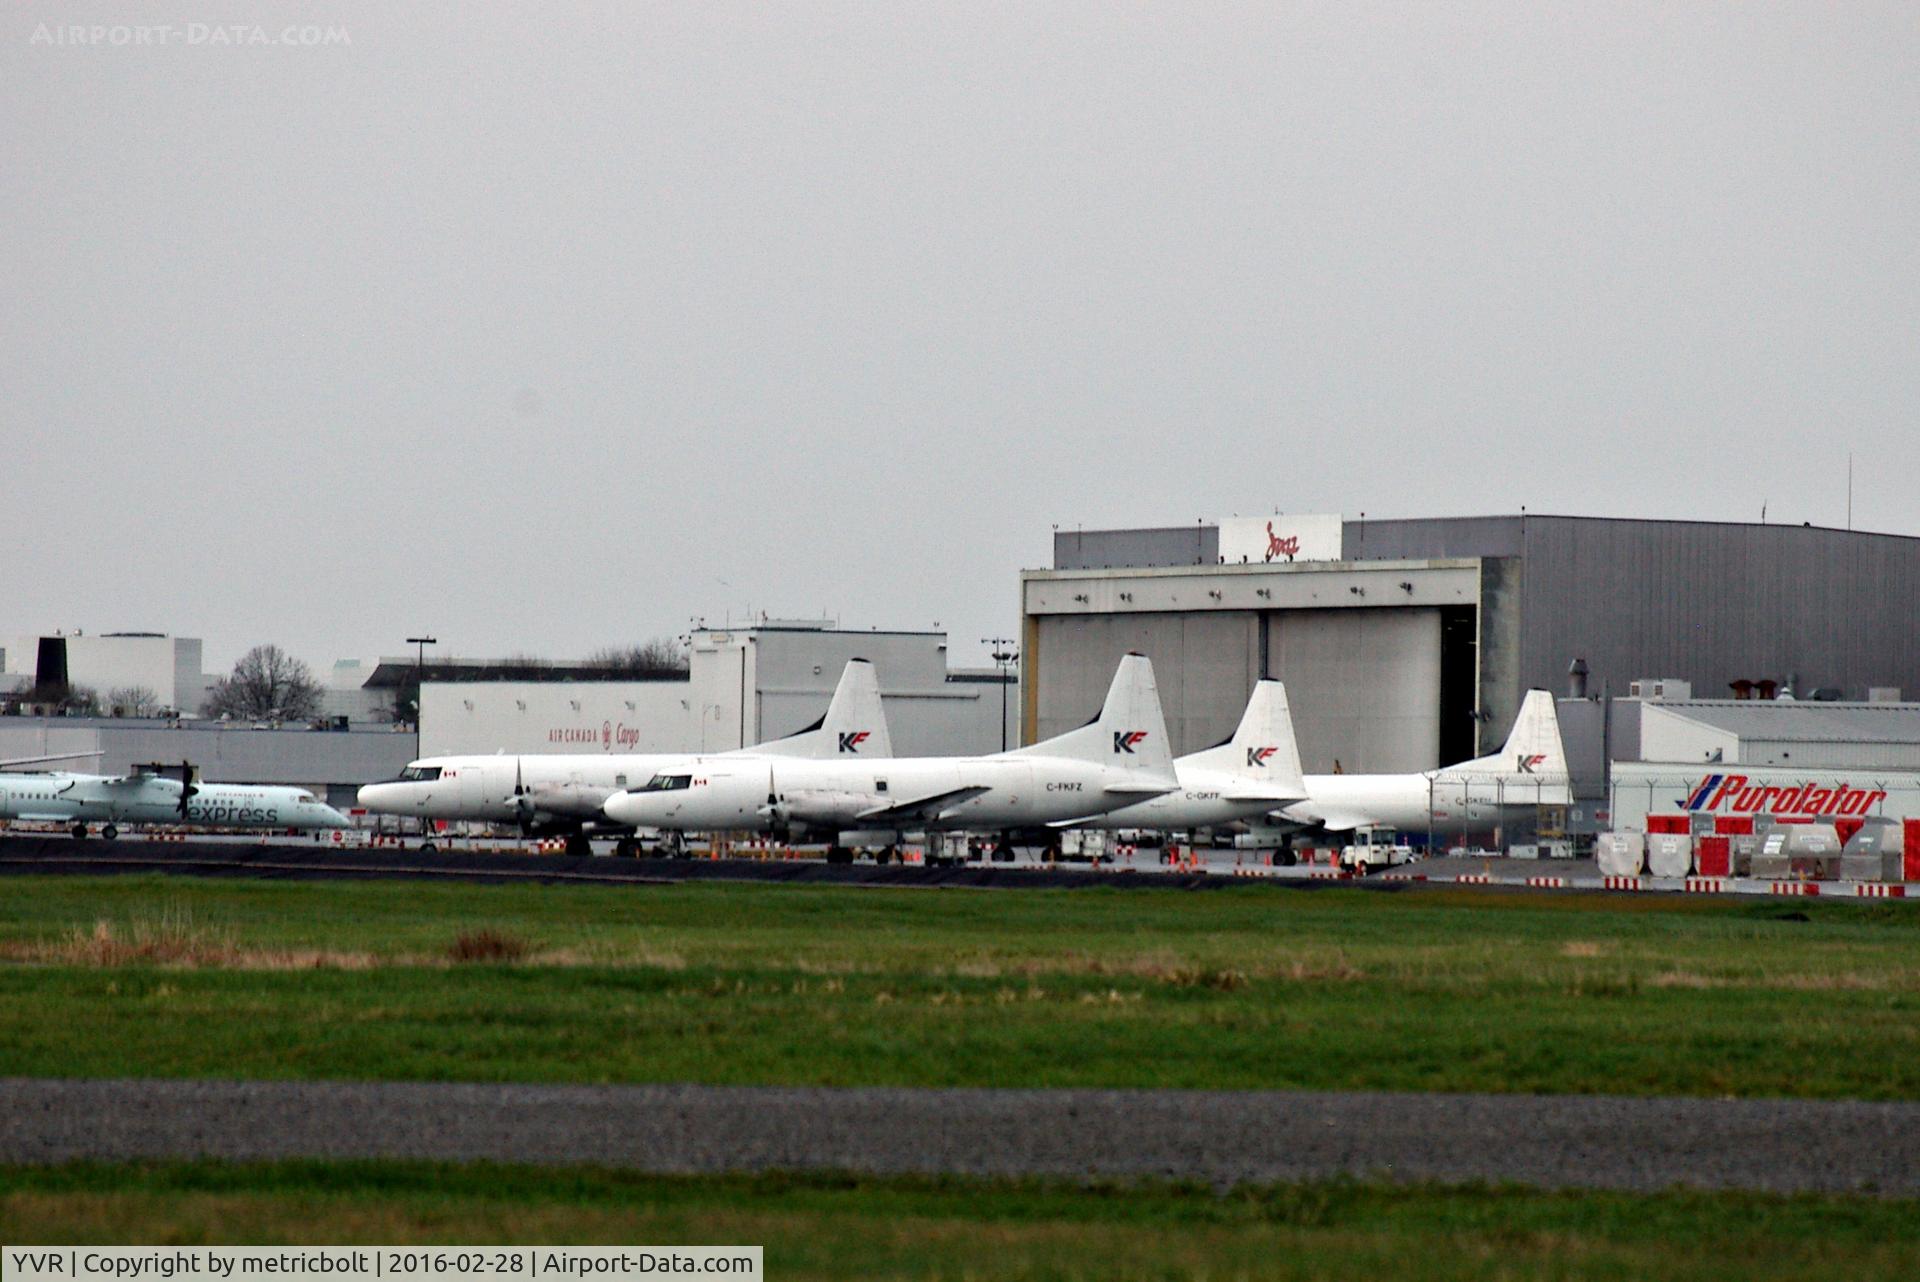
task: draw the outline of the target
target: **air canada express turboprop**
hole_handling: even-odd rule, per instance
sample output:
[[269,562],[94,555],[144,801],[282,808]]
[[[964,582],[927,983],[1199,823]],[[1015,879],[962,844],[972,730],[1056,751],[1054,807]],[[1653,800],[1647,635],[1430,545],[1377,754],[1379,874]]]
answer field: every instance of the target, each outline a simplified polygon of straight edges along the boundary
[[605,813],[622,824],[685,831],[803,831],[827,834],[834,843],[829,858],[849,859],[841,835],[937,830],[1007,831],[1073,823],[1179,789],[1151,665],[1144,656],[1132,653],[1121,660],[1099,715],[1084,727],[1036,745],[988,756],[897,759],[870,763],[842,759],[738,758],[704,757],[656,775],[643,786],[608,799]]
[[[1497,754],[1425,772],[1393,775],[1334,774],[1305,776],[1307,799],[1281,810],[1284,821],[1340,833],[1367,826],[1387,826],[1406,832],[1452,833],[1485,829],[1502,822],[1502,812],[1541,805],[1564,805],[1570,802],[1570,781],[1553,696],[1538,688],[1526,694],[1507,741]],[[1287,750],[1296,752],[1290,721],[1286,728]]]
[[159,772],[172,767],[142,766],[127,775],[111,776],[63,772],[0,774],[0,818],[67,824],[76,838],[86,838],[92,824],[100,824],[100,835],[109,841],[118,836],[118,824],[187,824],[206,827],[277,830],[347,828],[351,821],[305,789],[283,786],[194,783],[191,766],[181,765],[176,779]]
[[[358,802],[371,812],[438,820],[458,820],[518,825],[526,836],[566,833],[571,853],[588,854],[587,831],[622,826],[603,812],[603,803],[611,796],[690,760],[703,759],[684,753],[574,754],[442,756],[413,761],[393,780],[361,787]],[[718,755],[718,760],[753,759],[763,756],[861,759],[890,757],[892,746],[873,664],[863,658],[847,663],[825,715],[813,726],[781,739]],[[632,853],[633,846],[623,843],[621,854]]]
[[1264,678],[1256,684],[1234,736],[1218,746],[1178,758],[1174,764],[1180,787],[1173,791],[1114,810],[1074,826],[1104,829],[1147,829],[1165,832],[1188,832],[1248,819],[1305,800],[1308,794],[1294,737],[1284,683]]

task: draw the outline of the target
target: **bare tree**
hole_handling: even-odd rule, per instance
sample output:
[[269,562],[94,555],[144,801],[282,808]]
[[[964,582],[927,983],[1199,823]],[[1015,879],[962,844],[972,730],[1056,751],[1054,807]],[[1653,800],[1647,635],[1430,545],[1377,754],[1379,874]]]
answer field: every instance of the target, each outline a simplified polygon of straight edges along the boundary
[[641,674],[681,673],[688,670],[687,656],[680,642],[675,638],[657,637],[642,645],[603,647],[586,656],[586,664],[625,673]]
[[321,691],[306,664],[270,644],[255,647],[241,657],[230,675],[219,680],[213,686],[202,709],[206,716],[291,721],[306,721],[318,713]]
[[146,686],[127,686],[110,689],[106,701],[114,716],[149,717],[158,713],[160,703],[156,692]]
[[57,715],[94,715],[99,709],[99,695],[93,688],[56,681],[39,683],[14,697],[15,704],[36,705],[47,708]]

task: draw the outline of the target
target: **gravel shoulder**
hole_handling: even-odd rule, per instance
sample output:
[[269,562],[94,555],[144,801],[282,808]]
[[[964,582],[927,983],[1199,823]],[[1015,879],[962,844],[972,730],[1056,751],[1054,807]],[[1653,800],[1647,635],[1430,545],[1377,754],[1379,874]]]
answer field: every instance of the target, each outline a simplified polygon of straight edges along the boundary
[[1538,1187],[1655,1190],[1670,1187],[1920,1195],[1920,1103],[1365,1093],[771,1088],[683,1086],[572,1087],[477,1084],[0,1078],[0,1162],[38,1164],[73,1160],[371,1158],[603,1165],[657,1173],[835,1170],[878,1173],[1189,1178],[1219,1185],[1350,1176],[1409,1182],[1510,1182]]

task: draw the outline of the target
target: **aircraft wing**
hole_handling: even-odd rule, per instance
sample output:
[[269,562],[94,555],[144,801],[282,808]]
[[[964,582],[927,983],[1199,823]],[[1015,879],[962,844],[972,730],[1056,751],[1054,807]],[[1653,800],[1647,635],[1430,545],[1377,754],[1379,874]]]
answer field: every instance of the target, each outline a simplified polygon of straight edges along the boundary
[[0,759],[0,769],[9,769],[17,766],[83,758],[97,758],[105,755],[105,750],[90,750],[5,759]]
[[1306,799],[1303,795],[1256,789],[1235,790],[1222,793],[1222,800],[1238,804],[1268,803],[1276,810],[1293,805]]
[[921,798],[897,802],[860,812],[856,817],[860,821],[923,821],[937,819],[944,810],[986,794],[990,789],[984,786],[964,786]]
[[1103,794],[1121,796],[1134,796],[1146,798],[1162,795],[1179,790],[1177,784],[1143,783],[1116,783],[1105,786],[1102,790]]
[[1348,832],[1375,822],[1371,817],[1355,813],[1345,813],[1335,812],[1321,816],[1317,821],[1319,826],[1330,832]]

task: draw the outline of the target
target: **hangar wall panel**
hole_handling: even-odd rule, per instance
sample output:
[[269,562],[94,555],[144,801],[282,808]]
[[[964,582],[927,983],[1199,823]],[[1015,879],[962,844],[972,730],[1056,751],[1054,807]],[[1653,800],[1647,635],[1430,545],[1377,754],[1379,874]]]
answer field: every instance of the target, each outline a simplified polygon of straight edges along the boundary
[[1441,673],[1438,609],[1374,609],[1297,610],[1268,615],[1268,674],[1286,682],[1304,767],[1310,773],[1329,773],[1337,762],[1345,772],[1392,773],[1428,768],[1438,752]]
[[1523,683],[1559,689],[1574,656],[1588,659],[1592,693],[1609,681],[1616,696],[1636,677],[1671,675],[1688,678],[1701,697],[1726,697],[1735,678],[1798,678],[1798,695],[1829,685],[1858,700],[1872,684],[1920,689],[1920,545],[1920,539],[1798,526],[1527,517],[1524,526],[1526,568],[1521,642]]
[[1206,613],[1152,613],[1041,617],[1036,621],[1040,652],[1035,734],[1042,740],[1078,727],[1098,713],[1120,657],[1133,650],[1151,657],[1175,754],[1203,749],[1232,735],[1259,672],[1259,615],[1239,610]]

